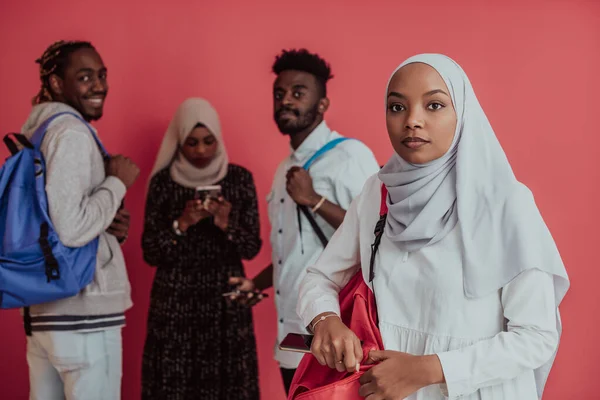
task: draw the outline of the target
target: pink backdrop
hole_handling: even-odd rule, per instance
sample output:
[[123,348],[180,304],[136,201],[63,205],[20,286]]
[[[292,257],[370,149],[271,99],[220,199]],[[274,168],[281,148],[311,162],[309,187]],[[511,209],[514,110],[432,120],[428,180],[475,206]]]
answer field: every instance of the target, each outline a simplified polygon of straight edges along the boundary
[[[327,115],[328,124],[343,134],[361,139],[373,149],[381,164],[391,153],[385,130],[383,104],[385,83],[391,70],[408,56],[422,52],[445,52],[464,66],[519,178],[533,189],[542,212],[555,237],[573,282],[562,308],[565,333],[544,399],[593,399],[600,393],[598,374],[600,310],[596,284],[600,279],[597,258],[600,184],[599,129],[592,116],[598,115],[600,79],[600,3],[591,1],[500,2],[442,1],[388,1],[352,2],[340,0],[291,2],[277,1],[170,1],[161,6],[148,1],[44,1],[0,0],[0,132],[18,130],[28,114],[30,100],[39,87],[35,60],[51,42],[60,38],[92,40],[108,65],[111,89],[103,119],[97,125],[110,151],[131,156],[142,168],[141,178],[126,197],[133,221],[130,237],[124,248],[133,289],[135,306],[128,314],[128,325],[124,332],[123,399],[139,399],[142,350],[149,293],[154,271],[143,263],[140,247],[145,182],[162,136],[177,105],[188,96],[208,97],[220,113],[231,159],[253,171],[258,187],[263,237],[267,242],[259,256],[246,265],[251,276],[270,261],[265,200],[277,163],[288,154],[287,140],[279,134],[272,120],[270,65],[281,48],[305,46],[330,60],[336,78],[330,83],[331,108]],[[18,311],[0,311],[0,397],[9,400],[27,399],[28,389],[25,342]],[[272,351],[276,322],[271,300],[254,309],[263,398],[282,399],[283,393]]]

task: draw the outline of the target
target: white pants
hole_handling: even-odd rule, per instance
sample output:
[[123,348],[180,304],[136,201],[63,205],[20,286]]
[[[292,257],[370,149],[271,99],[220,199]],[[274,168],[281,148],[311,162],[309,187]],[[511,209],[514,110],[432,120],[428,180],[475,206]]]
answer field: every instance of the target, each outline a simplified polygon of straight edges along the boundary
[[122,354],[122,345],[121,328],[89,333],[65,332],[33,332],[32,336],[27,337],[27,359],[29,367],[30,383],[30,400],[119,400],[121,396]]

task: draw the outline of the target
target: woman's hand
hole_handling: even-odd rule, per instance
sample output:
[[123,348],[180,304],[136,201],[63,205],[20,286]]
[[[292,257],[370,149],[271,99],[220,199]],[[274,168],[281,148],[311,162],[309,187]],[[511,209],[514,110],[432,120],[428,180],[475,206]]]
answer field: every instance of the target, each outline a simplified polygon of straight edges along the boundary
[[229,216],[233,205],[222,197],[219,197],[216,201],[212,199],[208,199],[205,204],[205,207],[208,212],[214,216],[214,224],[222,230],[226,231],[229,225]]
[[370,351],[369,356],[369,362],[377,364],[360,377],[361,387],[358,394],[367,400],[404,399],[424,387],[444,382],[443,372],[439,358],[435,355],[417,356],[395,351]]
[[178,218],[179,228],[182,232],[186,231],[192,226],[211,215],[203,206],[201,200],[191,200],[186,202],[186,206],[181,216]]
[[[314,329],[314,337],[312,342],[311,351],[321,365],[327,365],[331,368],[341,372],[345,371],[352,372],[356,372],[363,358],[362,346],[358,338],[341,320],[338,316],[331,316],[319,322]],[[318,316],[312,321],[311,326],[323,316],[332,313],[325,313]]]

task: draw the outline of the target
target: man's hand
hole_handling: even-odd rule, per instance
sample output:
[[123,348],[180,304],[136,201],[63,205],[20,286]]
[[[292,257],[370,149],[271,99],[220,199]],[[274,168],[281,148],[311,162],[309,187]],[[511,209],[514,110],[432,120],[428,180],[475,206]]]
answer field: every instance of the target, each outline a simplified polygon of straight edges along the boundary
[[130,214],[125,208],[121,208],[117,213],[113,221],[107,230],[107,232],[113,235],[118,239],[119,243],[123,243],[128,237],[128,232],[130,224]]
[[239,295],[234,295],[230,296],[229,300],[248,306],[253,306],[262,301],[263,297],[256,287],[253,280],[242,277],[231,277],[228,282],[228,285],[235,286],[235,290],[241,291]]
[[107,176],[114,176],[121,180],[128,189],[136,180],[138,176],[140,171],[138,166],[130,159],[121,155],[115,155],[109,159],[106,163],[105,167]]
[[314,207],[322,198],[314,191],[312,179],[309,174],[305,169],[295,166],[288,171],[286,176],[287,182],[286,187],[287,191],[291,197],[297,204],[310,207]]

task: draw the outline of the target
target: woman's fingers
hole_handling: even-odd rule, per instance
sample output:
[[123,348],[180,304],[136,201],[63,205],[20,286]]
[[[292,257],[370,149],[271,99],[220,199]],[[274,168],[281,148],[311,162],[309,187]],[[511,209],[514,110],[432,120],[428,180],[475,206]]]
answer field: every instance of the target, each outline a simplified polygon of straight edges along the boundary
[[363,360],[364,356],[364,355],[361,342],[357,336],[354,336],[353,341],[354,352],[357,371],[358,373],[358,369]]
[[355,343],[354,337],[344,340],[344,356],[343,361],[346,372],[355,372],[360,361],[356,357],[355,348],[354,341]]
[[357,371],[362,360],[362,346],[357,336],[346,326],[338,319],[331,319],[326,321],[322,320],[321,324],[316,331],[311,348],[311,352],[321,365],[325,365],[340,372],[353,372]]
[[313,339],[311,348],[311,352],[317,360],[321,365],[326,365],[327,363],[325,358],[321,350],[321,341],[319,337],[315,336]]
[[335,351],[331,342],[327,343],[325,343],[321,346],[323,355],[324,355],[325,360],[328,367],[332,369],[336,369],[336,358]]
[[335,369],[339,372],[345,371],[344,359],[346,355],[345,346],[345,341],[347,341],[343,338],[339,339],[333,341],[333,345],[335,354]]

